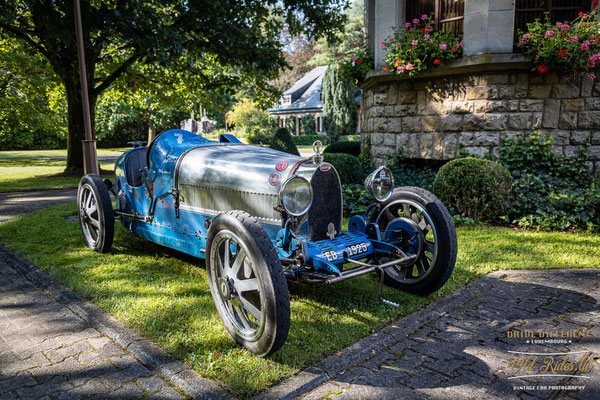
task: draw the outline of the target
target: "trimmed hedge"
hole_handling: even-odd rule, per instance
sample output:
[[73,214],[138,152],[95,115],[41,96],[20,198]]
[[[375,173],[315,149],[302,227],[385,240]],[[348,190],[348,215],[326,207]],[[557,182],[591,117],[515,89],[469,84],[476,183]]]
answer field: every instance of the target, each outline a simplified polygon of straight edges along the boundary
[[297,146],[312,146],[313,144],[316,140],[320,140],[324,145],[326,145],[330,142],[330,138],[326,135],[318,135],[314,134],[316,135],[306,135],[292,136],[292,138],[294,142]]
[[342,153],[349,154],[355,157],[359,156],[361,152],[361,142],[340,141],[331,144],[326,147],[323,153]]
[[301,156],[296,146],[293,141],[291,136],[289,130],[285,128],[279,128],[276,132],[271,141],[271,145],[270,146],[272,149],[282,151],[291,154]]
[[453,160],[441,167],[433,183],[433,192],[447,206],[451,207],[462,216],[484,221],[498,219],[505,211],[507,207],[512,183],[512,178],[510,172],[498,162],[470,157]]
[[361,140],[361,136],[359,135],[343,135],[338,137],[338,141],[345,142],[360,142]]
[[341,153],[329,153],[324,155],[324,161],[332,164],[338,173],[342,184],[362,184],[366,175],[358,159],[352,155]]

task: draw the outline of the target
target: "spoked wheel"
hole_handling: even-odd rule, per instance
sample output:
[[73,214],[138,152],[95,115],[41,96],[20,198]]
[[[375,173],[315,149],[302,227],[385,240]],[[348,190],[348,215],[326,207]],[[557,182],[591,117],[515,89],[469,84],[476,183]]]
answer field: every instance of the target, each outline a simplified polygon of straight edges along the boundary
[[288,289],[282,267],[272,242],[256,219],[241,211],[230,211],[216,217],[210,226],[207,236],[207,273],[212,296],[218,312],[227,330],[236,342],[259,356],[266,356],[275,352],[282,346],[287,338],[290,322],[290,310]]
[[83,236],[88,247],[96,251],[104,253],[109,251],[112,244],[114,233],[114,220],[111,199],[107,188],[101,177],[95,174],[87,174],[81,180],[78,189],[77,200],[78,198],[78,215]]
[[446,208],[438,198],[426,190],[414,187],[401,187],[395,189],[389,200],[381,204],[380,208],[371,215],[371,222],[377,223],[385,240],[398,245],[405,252],[419,255],[417,259],[413,264],[407,266],[386,268],[384,282],[388,285],[409,293],[421,295],[427,295],[441,288],[449,278],[455,265],[457,250],[457,240],[455,228],[451,217]]

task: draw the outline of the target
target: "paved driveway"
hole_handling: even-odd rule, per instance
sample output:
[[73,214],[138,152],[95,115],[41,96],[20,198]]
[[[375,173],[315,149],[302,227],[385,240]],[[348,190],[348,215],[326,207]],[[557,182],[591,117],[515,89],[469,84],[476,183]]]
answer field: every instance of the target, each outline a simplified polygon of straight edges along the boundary
[[76,202],[77,188],[70,188],[68,189],[51,189],[27,191],[5,192],[0,192],[0,223],[5,222],[11,219],[42,209],[55,205],[62,204],[68,202]]

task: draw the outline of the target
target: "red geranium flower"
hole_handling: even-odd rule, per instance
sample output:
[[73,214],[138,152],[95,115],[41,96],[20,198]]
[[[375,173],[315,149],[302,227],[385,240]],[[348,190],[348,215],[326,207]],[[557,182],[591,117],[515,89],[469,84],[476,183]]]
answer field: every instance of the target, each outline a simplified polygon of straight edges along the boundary
[[599,5],[599,1],[595,0],[592,2],[593,7],[594,6],[598,6]]
[[438,65],[441,64],[441,59],[437,58],[435,59],[434,60],[434,64]]
[[561,49],[558,53],[559,56],[567,55],[567,50],[565,49]]
[[453,53],[456,53],[457,52],[457,48],[453,46],[451,50],[452,50]]
[[424,33],[425,32],[425,28],[421,28],[420,31],[420,33]]
[[383,71],[388,71],[388,67],[386,66],[384,66],[383,69]]
[[360,59],[355,62],[359,64],[362,63],[362,60]]
[[541,66],[537,66],[539,67],[537,68],[539,72],[543,74],[547,72],[548,71],[548,67],[544,65],[539,65]]

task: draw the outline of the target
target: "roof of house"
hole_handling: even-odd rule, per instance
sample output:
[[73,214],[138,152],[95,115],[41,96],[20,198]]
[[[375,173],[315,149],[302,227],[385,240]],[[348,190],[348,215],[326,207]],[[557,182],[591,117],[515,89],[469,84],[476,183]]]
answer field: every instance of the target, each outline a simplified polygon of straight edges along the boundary
[[284,92],[282,98],[286,96],[290,96],[290,104],[281,104],[277,107],[272,108],[266,111],[271,114],[285,114],[297,112],[312,112],[321,111],[323,107],[321,96],[321,90],[322,82],[327,66],[320,66],[315,68],[299,80],[289,89]]

